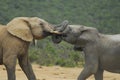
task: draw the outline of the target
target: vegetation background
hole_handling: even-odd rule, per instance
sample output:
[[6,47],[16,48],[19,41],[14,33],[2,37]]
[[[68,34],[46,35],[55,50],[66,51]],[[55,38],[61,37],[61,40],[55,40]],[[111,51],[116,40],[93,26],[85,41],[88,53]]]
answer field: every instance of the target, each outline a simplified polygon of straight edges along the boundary
[[[44,19],[51,23],[56,24],[60,23],[61,22],[66,19],[69,20],[70,24],[79,24],[89,26],[96,27],[100,32],[105,33],[111,34],[116,33],[120,33],[120,0],[0,0],[0,22],[1,24],[5,24],[9,22],[12,18],[20,16],[36,16]],[[63,42],[57,45],[53,43],[52,42],[50,37],[47,38],[39,41],[37,47],[31,46],[29,50],[30,54],[29,54],[31,62],[33,62],[37,63],[41,65],[56,65],[73,67],[74,66],[79,66],[82,64],[84,64],[83,60],[83,56],[80,53],[82,52],[76,52],[72,50],[73,46],[65,42]]]

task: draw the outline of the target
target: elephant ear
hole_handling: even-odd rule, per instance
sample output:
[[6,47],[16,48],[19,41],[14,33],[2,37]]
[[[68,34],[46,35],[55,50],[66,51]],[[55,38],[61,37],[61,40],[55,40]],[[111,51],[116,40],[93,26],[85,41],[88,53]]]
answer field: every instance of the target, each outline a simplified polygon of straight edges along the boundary
[[99,39],[99,34],[97,33],[99,33],[97,29],[96,28],[88,27],[83,27],[83,29],[79,32],[81,32],[80,35],[79,39],[85,41],[95,41],[98,37]]
[[33,40],[33,36],[31,30],[30,29],[30,25],[28,24],[28,20],[30,19],[27,18],[16,18],[14,19],[7,24],[7,31],[11,34],[25,41],[31,42]]

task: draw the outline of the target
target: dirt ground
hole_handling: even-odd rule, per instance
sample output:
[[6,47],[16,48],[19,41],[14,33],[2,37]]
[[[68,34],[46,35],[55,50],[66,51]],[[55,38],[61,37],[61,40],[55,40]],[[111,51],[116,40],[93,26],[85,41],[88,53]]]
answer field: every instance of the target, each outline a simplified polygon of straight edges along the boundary
[[[43,66],[35,65],[36,64],[32,65],[33,67],[33,69],[37,78],[37,80],[77,80],[77,78],[80,73],[82,69],[83,68],[67,68],[56,66],[47,67]],[[105,71],[104,76],[104,80],[120,80],[120,74],[116,74],[110,73]],[[25,75],[22,71],[20,67],[17,65],[16,70],[16,76],[17,80],[27,80],[26,76]],[[7,80],[7,74],[5,68],[5,67],[0,65],[0,80]],[[92,76],[88,79],[86,80],[94,80],[93,76]]]

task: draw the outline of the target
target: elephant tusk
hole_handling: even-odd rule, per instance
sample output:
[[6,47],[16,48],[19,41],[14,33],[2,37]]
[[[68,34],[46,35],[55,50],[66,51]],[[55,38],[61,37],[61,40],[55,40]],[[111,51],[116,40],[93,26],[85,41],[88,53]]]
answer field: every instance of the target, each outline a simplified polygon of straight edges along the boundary
[[63,34],[61,32],[57,31],[50,31],[50,33],[59,34]]

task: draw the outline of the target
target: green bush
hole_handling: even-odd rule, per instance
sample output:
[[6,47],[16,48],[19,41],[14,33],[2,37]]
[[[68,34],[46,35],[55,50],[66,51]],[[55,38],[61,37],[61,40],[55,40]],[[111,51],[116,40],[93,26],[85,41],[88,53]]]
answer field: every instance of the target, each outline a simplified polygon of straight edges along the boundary
[[37,62],[35,61],[39,59],[39,50],[36,48],[30,48],[29,51],[29,58],[31,62]]
[[29,50],[29,57],[31,62],[34,62],[40,65],[50,66],[53,65],[58,65],[64,67],[62,66],[66,67],[70,67],[81,66],[80,62],[81,63],[83,63],[83,58],[80,53],[81,52],[75,52],[72,48],[73,46],[64,42],[63,42],[58,45],[52,43],[52,42],[45,40],[40,40],[44,43],[40,43],[42,42],[38,41],[38,46],[36,47],[31,46]]
[[55,65],[59,65],[63,67],[75,67],[76,66],[74,61],[73,61],[70,59],[58,59],[55,64]]

